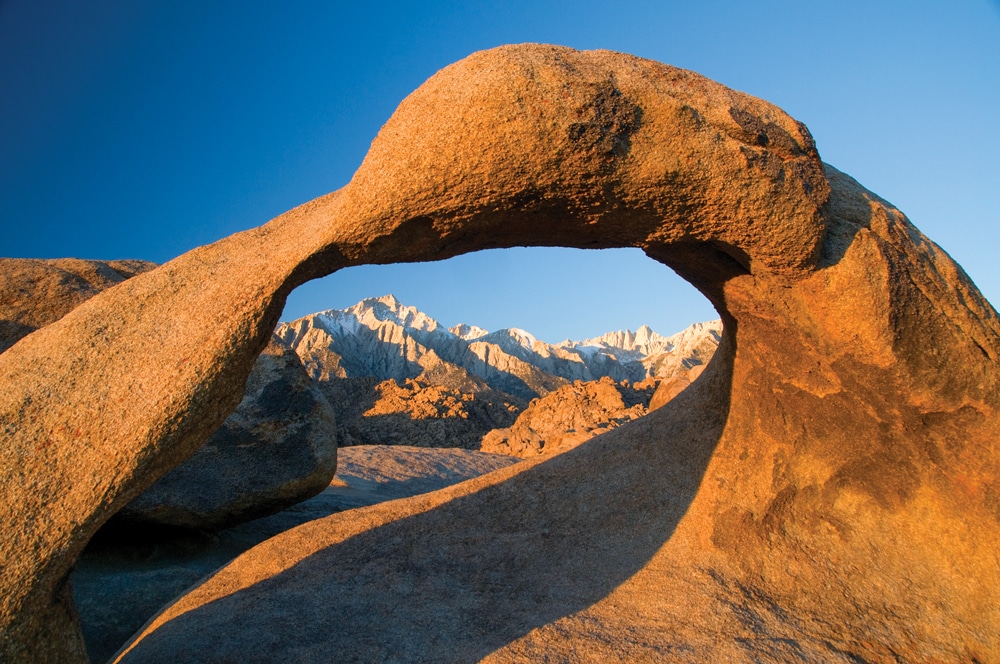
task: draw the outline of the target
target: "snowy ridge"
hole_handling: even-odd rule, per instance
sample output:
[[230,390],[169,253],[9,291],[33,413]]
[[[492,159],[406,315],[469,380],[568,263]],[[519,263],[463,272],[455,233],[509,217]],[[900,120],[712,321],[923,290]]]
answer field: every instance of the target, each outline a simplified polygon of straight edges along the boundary
[[639,381],[649,376],[665,377],[709,360],[721,337],[721,321],[698,323],[667,338],[644,325],[636,331],[620,330],[580,342],[568,340],[554,346],[539,340],[528,331],[514,327],[489,332],[475,325],[460,324],[448,329],[420,310],[403,304],[390,294],[377,298],[367,298],[346,309],[319,312],[278,326],[276,333],[299,354],[311,375],[318,380],[368,376],[399,381],[420,376],[430,355],[482,379],[494,389],[526,398],[539,397],[571,380],[594,380],[607,376],[615,380]]
[[461,338],[467,341],[474,341],[490,333],[488,331],[480,327],[473,325],[469,325],[462,323],[449,328],[449,331]]
[[402,327],[425,332],[434,332],[441,327],[437,321],[415,308],[403,305],[392,294],[376,298],[367,298],[344,310],[329,310],[312,315],[321,320],[324,326],[331,331],[338,329],[346,333],[356,333],[361,325],[373,330],[384,322],[390,322]]

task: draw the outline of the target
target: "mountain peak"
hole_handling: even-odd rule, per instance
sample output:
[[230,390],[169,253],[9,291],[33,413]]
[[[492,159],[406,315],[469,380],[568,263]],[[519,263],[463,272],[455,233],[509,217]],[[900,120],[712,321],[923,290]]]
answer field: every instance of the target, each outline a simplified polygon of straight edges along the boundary
[[366,298],[342,312],[353,317],[363,324],[372,327],[369,323],[382,322],[392,322],[404,327],[432,333],[440,327],[437,321],[414,307],[403,304],[392,293],[376,298]]
[[434,359],[470,373],[497,389],[528,398],[542,394],[568,380],[592,380],[606,375],[615,380],[640,380],[653,375],[663,377],[673,374],[684,363],[702,364],[707,360],[721,336],[721,321],[697,324],[672,337],[663,337],[644,324],[636,332],[621,330],[581,342],[567,340],[556,347],[539,340],[528,331],[513,327],[490,332],[474,325],[458,324],[447,330],[428,315],[399,301],[392,293],[377,297],[367,298],[346,309],[325,311],[282,326],[280,336],[300,354],[307,366],[316,366],[320,372],[343,377],[375,376],[381,380],[413,378],[423,371],[422,358]]
[[461,323],[449,328],[449,331],[465,341],[474,341],[490,333],[486,330],[478,326]]
[[528,350],[532,349],[538,340],[529,332],[520,328],[511,327],[498,330],[489,335],[491,341],[500,342],[505,339],[511,340],[516,344]]
[[666,338],[653,331],[648,325],[644,324],[634,333],[628,329],[610,332],[595,338],[588,339],[579,344],[583,346],[592,346],[617,349],[625,351],[634,351],[644,355],[664,349]]

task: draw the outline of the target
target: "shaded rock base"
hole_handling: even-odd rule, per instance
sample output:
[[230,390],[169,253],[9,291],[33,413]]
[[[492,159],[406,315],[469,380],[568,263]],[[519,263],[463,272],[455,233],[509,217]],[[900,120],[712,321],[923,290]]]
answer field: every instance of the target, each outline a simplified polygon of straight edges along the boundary
[[93,662],[105,662],[158,610],[218,568],[264,540],[306,522],[346,510],[432,491],[517,463],[515,458],[461,449],[427,449],[404,446],[358,446],[339,450],[339,471],[330,486],[320,494],[279,513],[215,533],[163,527],[124,527],[102,530],[87,548],[71,578],[88,652]]

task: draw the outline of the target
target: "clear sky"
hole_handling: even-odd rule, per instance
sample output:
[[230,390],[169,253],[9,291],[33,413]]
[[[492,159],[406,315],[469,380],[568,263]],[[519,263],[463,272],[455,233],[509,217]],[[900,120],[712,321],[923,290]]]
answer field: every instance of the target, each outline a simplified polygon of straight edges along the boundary
[[[618,50],[684,67],[777,104],[810,127],[823,158],[905,211],[914,223],[958,260],[994,304],[1000,303],[1000,214],[1000,3],[994,0],[769,1],[551,2],[544,0],[378,3],[226,1],[208,2],[0,0],[0,255],[20,257],[137,258],[163,262],[185,251],[255,225],[348,182],[376,133],[401,99],[437,70],[479,49],[526,41]],[[550,342],[647,324],[666,334],[716,315],[699,293],[639,252],[523,249],[479,253],[439,263],[353,268],[299,288],[289,300],[285,319],[391,292],[448,325],[466,321],[490,329],[517,325]]]

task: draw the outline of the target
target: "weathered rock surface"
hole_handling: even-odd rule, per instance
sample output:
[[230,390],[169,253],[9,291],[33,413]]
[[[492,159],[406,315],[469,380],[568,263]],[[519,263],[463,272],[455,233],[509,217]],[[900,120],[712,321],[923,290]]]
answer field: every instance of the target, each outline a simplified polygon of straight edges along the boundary
[[[305,372],[296,354],[274,338],[257,360],[247,383],[247,391],[236,410],[192,458],[163,478],[116,515],[120,524],[164,525],[201,529],[218,529],[280,510],[324,490],[336,470],[336,426],[332,408]],[[75,259],[0,259],[0,329],[0,353],[29,332],[54,322],[94,295],[135,275],[157,267],[154,263],[136,260],[98,261]]]
[[156,617],[121,654],[120,661],[292,658],[518,660],[619,659],[901,661],[1000,660],[1000,498],[996,442],[1000,436],[1000,320],[959,267],[892,206],[820,160],[806,128],[772,105],[675,68],[620,54],[521,44],[478,53],[438,73],[400,104],[349,185],[258,228],[191,252],[99,295],[0,354],[0,416],[4,536],[0,546],[0,651],[8,660],[65,661],[84,658],[81,638],[67,601],[65,577],[86,541],[103,521],[203,442],[238,403],[243,379],[270,337],[288,290],[305,280],[351,264],[438,259],[481,248],[518,245],[636,246],[690,280],[718,309],[727,332],[700,380],[657,411],[559,455],[543,456],[428,495],[377,505],[303,524],[245,553]]
[[685,371],[680,372],[658,384],[654,392],[648,405],[648,410],[654,410],[664,405],[675,397],[688,387],[701,375],[706,365],[696,365]]
[[308,377],[296,353],[274,338],[257,359],[247,381],[244,398],[223,424],[191,458],[169,472],[116,514],[114,520],[119,525],[163,525],[203,530],[216,530],[279,511],[317,494],[329,485],[337,466],[337,429],[334,411],[316,384]]
[[100,534],[84,551],[71,577],[75,600],[90,657],[93,662],[105,662],[162,607],[205,576],[258,543],[298,525],[342,511],[433,491],[517,463],[514,458],[461,449],[421,449],[405,446],[362,446],[339,450],[339,465],[335,479],[318,495],[271,516],[258,519],[212,534],[187,531],[131,530]]
[[627,384],[619,384],[605,376],[598,381],[576,381],[532,402],[530,406],[520,414],[512,426],[491,431],[482,438],[480,449],[485,452],[510,455],[524,458],[564,450],[646,414],[653,391],[652,381],[638,389]]
[[103,290],[137,274],[156,267],[154,263],[138,260],[101,261],[75,259],[26,259],[0,258],[0,352],[4,351],[24,336],[59,319],[81,303]]

